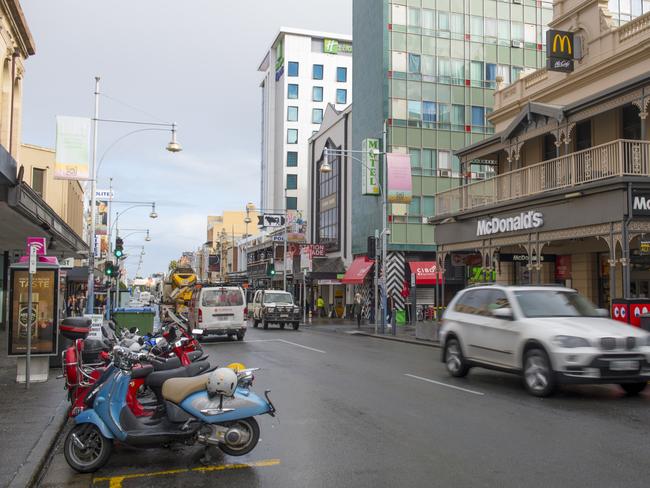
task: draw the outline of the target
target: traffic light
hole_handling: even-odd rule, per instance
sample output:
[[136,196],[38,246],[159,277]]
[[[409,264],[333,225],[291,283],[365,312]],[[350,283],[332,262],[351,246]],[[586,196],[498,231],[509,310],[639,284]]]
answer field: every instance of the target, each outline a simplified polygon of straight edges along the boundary
[[115,265],[110,261],[106,261],[104,265],[104,271],[105,275],[109,277],[113,277],[117,273],[117,269]]
[[115,244],[114,254],[118,259],[122,258],[124,254],[123,245],[123,239],[117,236]]
[[266,268],[266,272],[267,276],[275,276],[276,273],[274,264],[272,263],[267,263]]

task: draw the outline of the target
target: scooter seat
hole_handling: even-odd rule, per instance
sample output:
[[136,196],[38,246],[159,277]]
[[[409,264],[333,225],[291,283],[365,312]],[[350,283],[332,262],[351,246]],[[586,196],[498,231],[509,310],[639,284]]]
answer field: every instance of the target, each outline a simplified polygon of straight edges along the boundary
[[165,382],[166,381],[172,378],[187,377],[194,377],[208,370],[210,366],[208,362],[203,361],[201,362],[193,363],[185,367],[176,368],[171,370],[157,371],[150,374],[147,377],[144,384],[154,389],[162,387]]
[[181,360],[177,357],[166,358],[157,358],[151,361],[151,363],[154,367],[154,371],[158,372],[159,371],[164,371],[176,369],[181,367]]
[[203,356],[203,351],[194,351],[187,353],[187,355],[190,361],[192,362],[196,361]]
[[146,377],[151,374],[153,374],[154,368],[153,366],[149,364],[145,364],[137,368],[134,368],[131,373],[131,378],[134,379],[142,378]]
[[210,374],[208,373],[199,376],[187,378],[172,378],[168,380],[163,384],[162,393],[163,398],[179,405],[185,398],[193,393],[200,391],[206,388]]

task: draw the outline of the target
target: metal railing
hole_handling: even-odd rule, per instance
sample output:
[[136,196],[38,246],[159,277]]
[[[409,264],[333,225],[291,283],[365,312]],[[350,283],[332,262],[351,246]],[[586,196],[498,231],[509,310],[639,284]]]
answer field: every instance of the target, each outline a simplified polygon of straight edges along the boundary
[[491,178],[438,193],[435,197],[435,215],[440,216],[452,214],[555,190],[574,188],[584,184],[613,177],[628,176],[650,176],[650,142],[633,140],[617,140],[499,175]]

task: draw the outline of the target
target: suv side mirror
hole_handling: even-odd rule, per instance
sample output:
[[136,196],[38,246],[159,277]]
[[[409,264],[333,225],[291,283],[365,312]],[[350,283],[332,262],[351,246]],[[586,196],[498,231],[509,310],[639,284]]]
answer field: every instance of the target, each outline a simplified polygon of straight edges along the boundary
[[492,310],[492,313],[493,317],[504,320],[513,320],[514,318],[513,310],[510,308],[500,308]]

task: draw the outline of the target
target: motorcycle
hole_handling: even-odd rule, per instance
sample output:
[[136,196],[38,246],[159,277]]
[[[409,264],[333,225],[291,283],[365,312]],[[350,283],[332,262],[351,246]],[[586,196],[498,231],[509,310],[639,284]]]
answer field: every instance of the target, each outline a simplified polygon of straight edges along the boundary
[[220,370],[192,378],[176,378],[165,381],[162,389],[165,405],[165,417],[156,423],[147,423],[135,417],[126,403],[129,382],[140,373],[133,367],[143,358],[124,348],[116,347],[113,351],[112,363],[85,398],[87,408],[74,418],[74,427],[68,432],[64,444],[64,455],[71,468],[82,473],[95,472],[107,462],[111,454],[114,440],[132,447],[152,448],[169,446],[175,444],[217,446],[225,453],[234,456],[242,456],[252,451],[259,441],[260,431],[255,416],[266,414],[275,415],[276,410],[269,397],[269,390],[265,391],[264,399],[252,392],[253,369],[236,371],[237,384],[232,386],[231,397],[222,393],[211,396],[207,391],[210,375],[218,374]]

